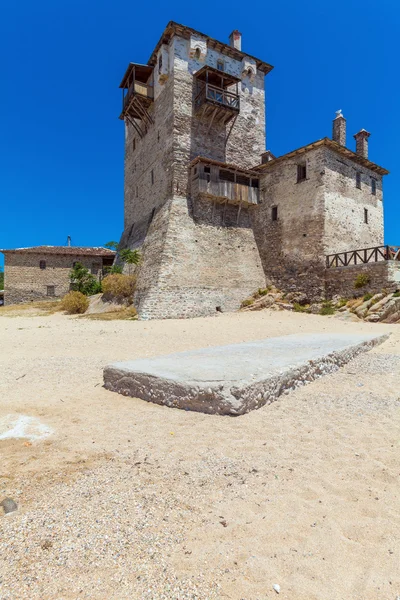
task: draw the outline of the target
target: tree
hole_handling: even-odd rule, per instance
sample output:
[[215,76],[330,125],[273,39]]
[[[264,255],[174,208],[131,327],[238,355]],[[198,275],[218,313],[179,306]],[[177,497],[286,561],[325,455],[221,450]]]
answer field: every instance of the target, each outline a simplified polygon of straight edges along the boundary
[[0,290],[4,290],[4,274],[3,269],[4,268],[0,267]]
[[111,242],[107,242],[104,246],[109,249],[117,251],[119,250],[119,244],[115,241],[109,241]]
[[137,249],[133,250],[127,248],[122,250],[121,250],[119,254],[120,257],[123,262],[129,265],[128,267],[129,275],[131,274],[131,265],[135,265],[139,264],[141,256],[139,251]]
[[101,292],[101,285],[96,278],[96,277],[91,274],[87,268],[83,266],[80,262],[77,262],[72,269],[70,275],[70,279],[75,291],[78,291],[86,295],[93,295],[97,293]]

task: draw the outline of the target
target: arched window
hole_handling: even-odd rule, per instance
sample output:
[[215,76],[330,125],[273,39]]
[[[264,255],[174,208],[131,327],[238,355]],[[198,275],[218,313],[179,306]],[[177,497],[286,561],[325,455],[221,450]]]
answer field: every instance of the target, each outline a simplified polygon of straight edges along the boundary
[[197,60],[199,60],[201,56],[201,51],[199,47],[198,46],[195,50],[194,57]]
[[218,59],[217,62],[217,70],[222,71],[224,71],[224,61],[222,59]]

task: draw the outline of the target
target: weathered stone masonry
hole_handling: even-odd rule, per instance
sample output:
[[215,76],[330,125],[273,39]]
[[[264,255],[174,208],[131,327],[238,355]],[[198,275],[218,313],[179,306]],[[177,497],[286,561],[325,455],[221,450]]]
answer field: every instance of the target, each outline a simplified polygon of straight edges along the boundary
[[[170,22],[145,67],[131,63],[121,85],[126,95],[121,116],[125,121],[125,219],[122,245],[132,248],[140,247],[144,259],[137,272],[138,278],[135,301],[141,318],[187,317],[211,314],[218,310],[234,310],[248,294],[269,282],[287,290],[303,290],[313,299],[318,299],[333,291],[335,276],[326,274],[325,259],[327,254],[383,244],[382,176],[388,172],[368,160],[368,132],[362,130],[356,135],[357,153],[346,148],[346,121],[339,110],[333,125],[333,140],[326,138],[277,158],[265,150],[265,94],[264,79],[271,66],[241,51],[241,34],[236,30],[231,36],[231,45],[227,45],[187,27]],[[196,160],[202,160],[200,173],[196,172]]]

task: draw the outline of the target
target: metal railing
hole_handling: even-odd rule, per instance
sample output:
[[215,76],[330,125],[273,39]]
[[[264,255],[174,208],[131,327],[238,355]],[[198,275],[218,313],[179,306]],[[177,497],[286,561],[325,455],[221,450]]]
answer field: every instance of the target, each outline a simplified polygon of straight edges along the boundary
[[326,256],[326,268],[339,267],[345,267],[350,265],[365,264],[373,262],[377,262],[391,260],[400,260],[400,246],[393,246],[385,245],[375,247],[350,251],[333,254]]
[[195,104],[196,108],[200,107],[205,102],[209,101],[234,110],[239,112],[240,108],[240,97],[236,94],[208,83],[207,82],[197,95],[195,99]]

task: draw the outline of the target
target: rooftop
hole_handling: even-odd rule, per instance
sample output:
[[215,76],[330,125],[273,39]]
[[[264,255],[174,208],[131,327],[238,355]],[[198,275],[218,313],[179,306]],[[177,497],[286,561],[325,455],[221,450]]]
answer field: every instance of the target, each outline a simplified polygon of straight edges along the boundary
[[305,152],[322,146],[326,146],[340,154],[373,171],[380,175],[385,175],[389,174],[389,171],[358,154],[352,151],[329,138],[325,137],[312,143],[275,158],[263,164],[255,166],[253,169],[259,171],[263,171],[269,169],[273,165],[285,159],[304,154]]
[[111,257],[115,255],[115,251],[102,247],[85,247],[63,246],[37,246],[35,247],[9,249],[0,249],[0,253],[15,253],[38,254],[55,254],[62,255],[85,256],[96,256]]
[[178,35],[184,38],[188,38],[192,35],[200,36],[206,38],[208,47],[240,61],[245,57],[249,57],[255,61],[257,69],[267,74],[273,69],[273,66],[247,53],[237,49],[227,44],[221,42],[203,33],[173,21],[170,21],[167,25],[148,62],[149,65],[154,66],[157,60],[157,54],[159,49],[162,44],[168,44],[174,35]]

